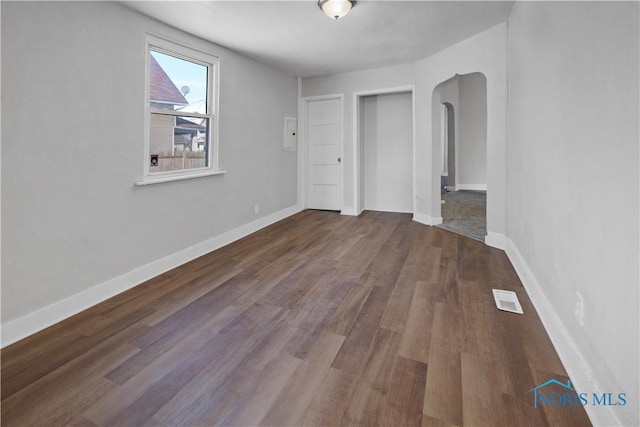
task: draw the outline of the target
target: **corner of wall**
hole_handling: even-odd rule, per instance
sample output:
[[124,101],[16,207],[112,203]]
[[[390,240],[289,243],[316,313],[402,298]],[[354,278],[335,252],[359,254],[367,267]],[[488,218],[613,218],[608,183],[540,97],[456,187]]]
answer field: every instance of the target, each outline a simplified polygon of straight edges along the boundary
[[433,226],[437,225],[442,224],[444,218],[440,217],[432,217],[429,215],[422,213],[418,212],[414,212],[413,215],[413,221],[420,223],[424,225]]
[[505,250],[507,243],[507,237],[503,234],[489,231],[485,237],[485,244],[491,247],[497,248],[498,249]]
[[347,208],[343,208],[340,213],[341,215],[354,216],[358,216],[363,211],[357,211],[355,208],[351,207],[345,207]]

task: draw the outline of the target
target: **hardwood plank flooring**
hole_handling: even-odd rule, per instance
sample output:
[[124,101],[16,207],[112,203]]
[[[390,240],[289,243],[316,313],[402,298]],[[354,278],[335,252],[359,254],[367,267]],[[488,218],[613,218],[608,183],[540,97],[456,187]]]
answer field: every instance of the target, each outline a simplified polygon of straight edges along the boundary
[[[2,426],[214,426],[294,425],[317,426],[439,426],[590,425],[583,407],[535,407],[529,389],[551,378],[565,382],[567,375],[529,299],[504,253],[467,237],[413,222],[408,214],[368,212],[353,218],[330,212],[304,211],[175,269],[2,350]],[[491,293],[494,287],[516,291],[526,313],[522,316],[496,310]]]

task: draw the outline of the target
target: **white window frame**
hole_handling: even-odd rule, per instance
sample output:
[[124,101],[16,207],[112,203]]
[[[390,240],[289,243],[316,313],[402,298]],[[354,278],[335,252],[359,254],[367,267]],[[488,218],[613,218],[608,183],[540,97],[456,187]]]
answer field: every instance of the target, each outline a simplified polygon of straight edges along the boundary
[[[145,55],[145,121],[144,174],[143,179],[135,185],[145,185],[222,174],[226,172],[219,169],[218,143],[219,93],[219,58],[195,49],[151,35],[147,35]],[[209,120],[207,167],[173,171],[151,172],[150,167],[150,118],[152,113],[176,116],[184,116],[205,118]],[[205,66],[208,70],[207,75],[207,114],[193,113],[186,113],[178,110],[174,111],[154,108],[150,104],[150,69],[149,58],[152,50],[156,51]]]

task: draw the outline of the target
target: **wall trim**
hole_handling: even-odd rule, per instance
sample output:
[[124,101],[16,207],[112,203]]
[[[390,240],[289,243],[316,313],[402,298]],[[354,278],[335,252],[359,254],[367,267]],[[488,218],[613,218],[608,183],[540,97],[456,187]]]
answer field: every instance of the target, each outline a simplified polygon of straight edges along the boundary
[[498,233],[489,231],[485,237],[485,244],[492,247],[503,250],[504,251],[507,245],[507,239],[505,235],[501,233]]
[[413,211],[411,210],[400,210],[396,209],[372,208],[365,208],[364,210],[368,211],[379,212],[397,213],[408,214],[413,213]]
[[461,190],[482,191],[487,191],[487,184],[457,184],[455,185],[456,191]]
[[422,213],[418,212],[414,212],[412,220],[425,225],[432,226],[442,224],[444,218],[440,217],[432,217],[429,215]]
[[351,207],[346,207],[348,208],[343,208],[340,213],[341,215],[354,216],[360,216],[358,215],[362,212],[357,212],[355,208]]
[[305,107],[302,95],[302,77],[297,77],[297,93],[298,97],[297,102],[298,133],[297,148],[297,202],[302,208],[306,207],[306,171],[307,167],[306,162],[306,141],[305,137],[306,133],[306,128]]
[[[577,390],[585,390],[585,392],[602,394],[602,388],[594,376],[593,370],[589,366],[587,360],[573,339],[548,299],[532,271],[512,240],[507,237],[506,244],[506,253],[532,302],[555,349],[572,382]],[[593,426],[610,426],[622,424],[611,407],[586,405],[584,408]]]
[[136,286],[165,272],[205,254],[220,248],[281,220],[300,212],[302,209],[299,203],[228,231],[217,236],[157,260],[71,296],[11,321],[1,326],[2,344],[3,348],[110,298]]

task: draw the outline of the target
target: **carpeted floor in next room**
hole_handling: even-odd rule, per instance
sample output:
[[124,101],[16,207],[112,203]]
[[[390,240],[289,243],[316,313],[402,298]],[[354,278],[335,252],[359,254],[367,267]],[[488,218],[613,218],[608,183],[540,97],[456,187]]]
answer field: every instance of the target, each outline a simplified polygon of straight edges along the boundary
[[461,190],[456,192],[446,192],[442,194],[442,200],[446,201],[441,206],[441,214],[443,218],[443,224],[439,225],[441,228],[483,241],[487,233],[486,224],[486,191],[465,191]]

